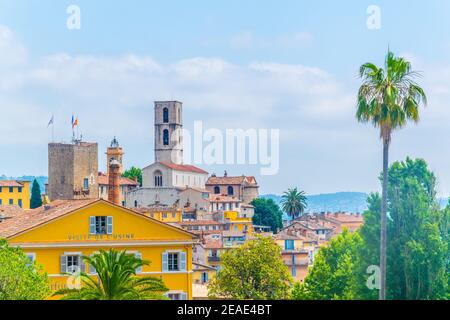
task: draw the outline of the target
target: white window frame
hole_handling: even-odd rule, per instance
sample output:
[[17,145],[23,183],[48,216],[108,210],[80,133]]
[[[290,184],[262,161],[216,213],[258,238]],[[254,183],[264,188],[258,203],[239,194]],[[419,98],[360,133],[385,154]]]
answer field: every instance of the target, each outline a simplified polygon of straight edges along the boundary
[[[187,256],[188,252],[181,250],[167,250],[162,253],[162,272],[165,273],[176,273],[185,272],[187,271],[188,261]],[[170,254],[178,254],[178,270],[169,270],[169,262],[168,255]],[[165,268],[164,257],[164,255],[167,255],[167,268]],[[184,261],[183,263],[182,255],[184,255]]]
[[28,259],[30,260],[30,264],[34,264],[36,260],[36,253],[28,252],[25,253],[25,254]]

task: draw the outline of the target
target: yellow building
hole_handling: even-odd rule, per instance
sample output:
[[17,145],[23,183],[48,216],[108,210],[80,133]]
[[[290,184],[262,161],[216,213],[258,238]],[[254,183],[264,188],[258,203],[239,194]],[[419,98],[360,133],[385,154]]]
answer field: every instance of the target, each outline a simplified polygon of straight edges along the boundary
[[177,208],[161,207],[153,207],[149,208],[138,208],[132,209],[149,217],[165,223],[179,223],[183,221],[183,215],[182,210]]
[[215,268],[207,265],[193,262],[193,299],[198,300],[203,300],[208,299],[208,286],[211,280],[215,277],[217,272]]
[[225,211],[224,213],[224,217],[228,227],[227,229],[230,231],[240,232],[244,232],[248,234],[249,235],[250,235],[254,232],[252,218],[242,217],[240,216],[239,212],[235,211]]
[[18,206],[24,209],[30,209],[30,182],[26,181],[20,181],[0,180],[0,206]]
[[56,290],[67,287],[70,277],[64,274],[78,268],[94,274],[92,270],[82,262],[81,256],[88,256],[101,250],[125,250],[151,262],[150,266],[144,266],[138,273],[144,275],[149,275],[161,278],[170,290],[166,295],[172,299],[192,299],[192,247],[195,241],[195,235],[179,228],[161,222],[134,211],[113,204],[104,200],[80,200],[56,201],[37,209],[26,211],[19,215],[0,224],[0,237],[7,239],[10,245],[21,247],[30,259],[43,266],[48,273],[51,280],[52,289]]

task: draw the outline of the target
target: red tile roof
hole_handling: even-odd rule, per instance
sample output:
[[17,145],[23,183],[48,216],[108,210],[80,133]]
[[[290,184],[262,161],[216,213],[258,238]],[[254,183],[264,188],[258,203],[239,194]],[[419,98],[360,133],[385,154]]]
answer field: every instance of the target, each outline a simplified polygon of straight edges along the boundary
[[18,181],[12,180],[0,180],[0,187],[23,187],[23,184]]
[[169,168],[177,171],[188,172],[192,172],[204,174],[208,174],[208,172],[204,170],[194,166],[190,165],[184,165],[167,162],[160,162],[160,164]]
[[[124,177],[120,177],[120,181],[119,182],[120,186],[138,186],[138,183],[130,179]],[[109,185],[109,179],[107,175],[103,173],[99,173],[98,180],[98,184],[101,185]]]
[[241,202],[241,200],[235,197],[233,197],[222,195],[210,194],[210,196],[209,198],[211,202],[226,202],[224,203],[233,202]]
[[251,176],[244,176],[230,177],[232,176],[223,177],[211,176],[206,183],[206,185],[241,185],[245,184],[250,185],[255,185],[256,187],[257,183],[255,177]]

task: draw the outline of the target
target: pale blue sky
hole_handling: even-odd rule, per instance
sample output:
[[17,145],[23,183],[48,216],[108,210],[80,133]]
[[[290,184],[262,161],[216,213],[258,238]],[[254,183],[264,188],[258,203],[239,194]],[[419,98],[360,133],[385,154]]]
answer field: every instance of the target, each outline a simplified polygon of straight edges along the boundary
[[[446,139],[450,135],[448,102],[450,97],[450,1],[361,1],[200,1],[0,0],[0,56],[0,104],[1,112],[0,143],[0,175],[47,174],[46,144],[50,136],[45,127],[51,113],[56,114],[55,134],[59,140],[69,140],[71,131],[67,124],[73,111],[80,116],[80,127],[86,138],[100,142],[100,164],[103,169],[103,149],[115,134],[127,151],[127,165],[145,166],[152,161],[152,100],[176,99],[184,102],[186,128],[191,127],[194,120],[203,120],[206,127],[229,128],[279,128],[281,132],[281,170],[277,176],[258,177],[258,167],[227,167],[230,174],[256,174],[264,193],[279,193],[291,186],[297,186],[309,193],[344,191],[375,191],[380,188],[376,178],[381,168],[381,150],[376,131],[354,121],[354,98],[358,83],[356,76],[359,64],[368,61],[381,62],[388,46],[398,54],[407,56],[425,77],[421,81],[430,98],[430,107],[424,111],[421,125],[407,128],[394,137],[392,159],[403,159],[408,155],[425,158],[438,176],[440,195],[450,195],[450,154]],[[81,30],[69,31],[66,27],[66,7],[75,3],[81,8]],[[381,10],[381,30],[369,30],[366,26],[368,5],[378,5]],[[211,166],[204,169],[221,173],[225,166]]]

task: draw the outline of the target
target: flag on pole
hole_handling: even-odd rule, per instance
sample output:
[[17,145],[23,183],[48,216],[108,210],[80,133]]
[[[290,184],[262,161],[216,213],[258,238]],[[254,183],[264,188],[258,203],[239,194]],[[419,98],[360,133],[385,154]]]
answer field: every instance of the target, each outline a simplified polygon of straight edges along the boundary
[[74,129],[77,125],[78,127],[78,120],[77,116],[76,119],[72,114],[72,129]]
[[54,123],[54,116],[53,114],[49,122],[48,123],[47,128],[51,125],[55,124]]

